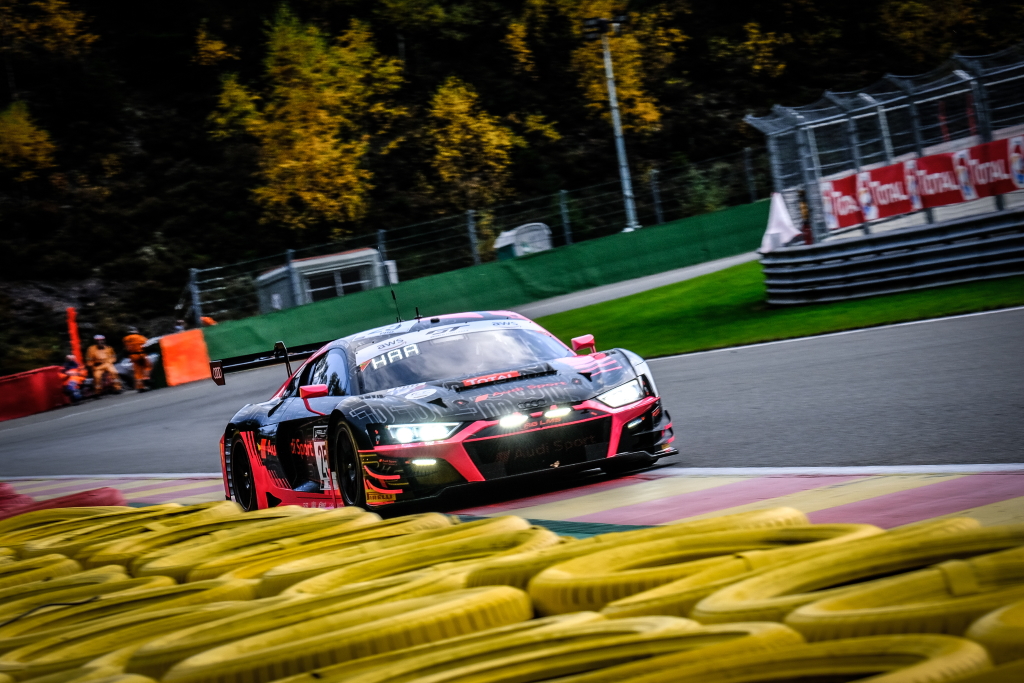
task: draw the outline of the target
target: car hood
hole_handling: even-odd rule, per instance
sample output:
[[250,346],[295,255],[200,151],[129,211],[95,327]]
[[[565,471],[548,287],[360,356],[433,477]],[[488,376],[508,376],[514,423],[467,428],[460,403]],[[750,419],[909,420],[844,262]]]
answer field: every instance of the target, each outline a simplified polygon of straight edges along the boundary
[[514,412],[536,411],[554,405],[574,404],[594,397],[636,377],[629,358],[618,349],[586,356],[569,357],[471,378],[437,381],[395,388],[383,392],[342,399],[337,408],[367,423],[397,424],[418,422],[492,420]]

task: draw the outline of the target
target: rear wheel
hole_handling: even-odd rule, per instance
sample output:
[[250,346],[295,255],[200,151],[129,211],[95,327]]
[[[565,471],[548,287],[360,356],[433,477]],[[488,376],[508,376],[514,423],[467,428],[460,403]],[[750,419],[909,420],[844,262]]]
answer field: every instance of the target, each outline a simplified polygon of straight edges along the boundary
[[334,432],[331,468],[338,478],[338,484],[343,501],[348,506],[366,507],[366,501],[362,464],[353,438],[347,426],[343,423],[336,426]]
[[255,510],[258,506],[251,465],[246,447],[240,438],[236,437],[232,444],[230,469],[231,487],[235,502],[247,511]]

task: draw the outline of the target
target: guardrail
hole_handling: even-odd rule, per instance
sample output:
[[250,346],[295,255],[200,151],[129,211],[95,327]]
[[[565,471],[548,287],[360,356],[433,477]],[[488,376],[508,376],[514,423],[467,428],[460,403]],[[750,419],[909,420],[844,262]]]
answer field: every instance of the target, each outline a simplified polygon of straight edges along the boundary
[[836,301],[999,277],[1024,273],[1024,210],[1012,210],[950,221],[938,224],[805,246],[785,248],[763,255],[761,261],[766,280],[769,303],[783,305]]

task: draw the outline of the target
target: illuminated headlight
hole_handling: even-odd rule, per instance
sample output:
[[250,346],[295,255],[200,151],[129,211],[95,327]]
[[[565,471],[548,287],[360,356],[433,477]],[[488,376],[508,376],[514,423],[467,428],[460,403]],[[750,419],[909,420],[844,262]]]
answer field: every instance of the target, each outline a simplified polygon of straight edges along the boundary
[[391,440],[403,444],[417,442],[439,441],[448,438],[458,427],[460,423],[425,423],[417,424],[388,425],[387,429]]
[[553,408],[547,411],[543,415],[544,417],[550,419],[563,417],[571,413],[572,409],[569,407],[563,407],[559,408]]
[[644,392],[639,379],[635,379],[598,396],[597,399],[614,409],[637,401],[644,397]]
[[436,464],[436,459],[412,459],[411,464],[415,466],[432,466]]
[[502,417],[499,421],[499,426],[503,428],[515,428],[520,426],[526,422],[528,418],[527,415],[519,413],[515,413]]

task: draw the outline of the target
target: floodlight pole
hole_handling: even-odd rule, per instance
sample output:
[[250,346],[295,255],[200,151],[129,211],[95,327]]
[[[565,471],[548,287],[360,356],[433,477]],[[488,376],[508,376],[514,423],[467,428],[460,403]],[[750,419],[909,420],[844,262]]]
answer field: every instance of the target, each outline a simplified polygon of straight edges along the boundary
[[637,220],[634,197],[622,131],[609,42],[607,34],[601,35],[608,93],[613,124],[621,183],[627,221],[627,225],[623,232],[631,232],[642,227]]

